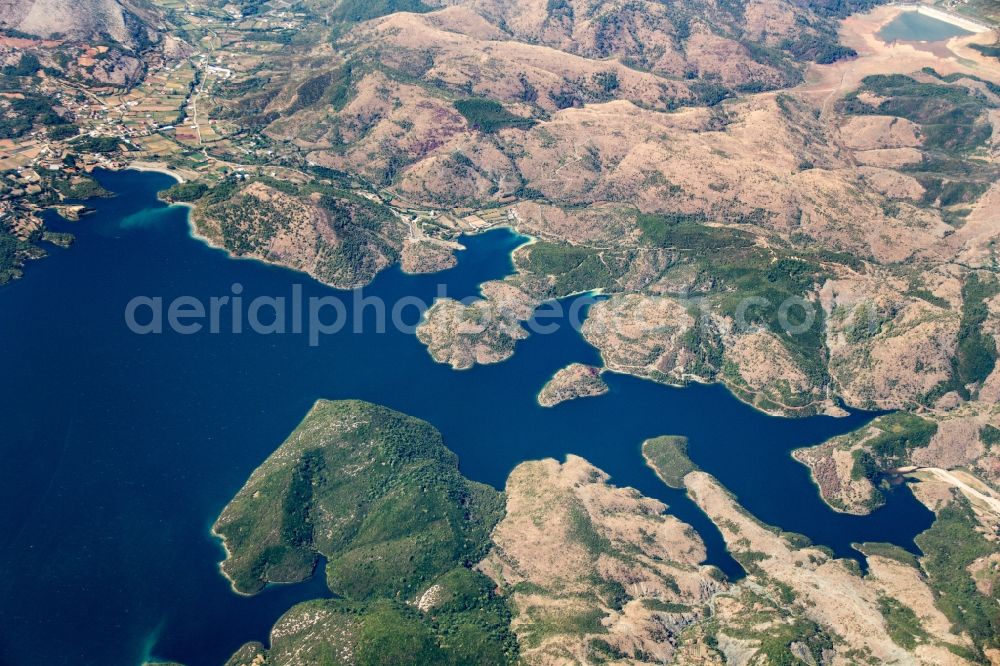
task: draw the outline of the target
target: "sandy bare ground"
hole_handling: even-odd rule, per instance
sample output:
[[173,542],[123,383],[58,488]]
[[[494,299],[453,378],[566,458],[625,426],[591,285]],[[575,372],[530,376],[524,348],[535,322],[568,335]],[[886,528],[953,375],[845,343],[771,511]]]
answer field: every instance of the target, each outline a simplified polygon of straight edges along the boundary
[[954,38],[942,43],[924,44],[913,42],[896,42],[888,45],[876,36],[880,30],[904,11],[901,7],[884,6],[865,14],[852,15],[841,24],[840,36],[842,43],[855,49],[859,54],[857,58],[828,65],[814,65],[807,71],[805,83],[792,91],[810,97],[817,103],[821,103],[824,114],[828,113],[836,99],[857,87],[862,79],[873,74],[913,73],[924,67],[932,67],[943,75],[959,72],[972,74],[991,81],[1000,82],[1000,61],[986,57],[969,46],[973,44],[992,44],[997,38],[997,31],[992,31]]
[[979,490],[960,478],[956,474],[966,475],[960,472],[953,472],[939,468],[929,467],[910,467],[899,470],[906,474],[918,472],[928,474],[942,481],[959,489],[972,501],[1000,516],[1000,499],[995,496],[993,492],[984,486],[977,480],[970,477],[970,481],[983,488],[985,492]]
[[157,161],[145,161],[137,160],[129,163],[128,168],[135,170],[163,173],[176,179],[180,182],[184,182],[198,178],[199,173],[191,169],[183,168],[169,169],[167,162]]

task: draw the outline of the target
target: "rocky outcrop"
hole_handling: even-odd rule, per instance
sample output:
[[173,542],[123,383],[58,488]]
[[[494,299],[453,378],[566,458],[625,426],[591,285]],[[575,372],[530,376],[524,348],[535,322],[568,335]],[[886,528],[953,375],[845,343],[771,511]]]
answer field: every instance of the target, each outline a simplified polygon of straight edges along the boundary
[[796,450],[793,454],[794,458],[809,467],[813,481],[818,487],[821,496],[834,510],[857,515],[867,515],[882,504],[881,496],[870,478],[863,473],[857,472],[855,451],[859,453],[863,450],[859,444],[855,449],[845,438],[838,438],[824,444],[809,448]]
[[829,370],[838,392],[849,405],[870,409],[901,409],[914,407],[928,394],[951,377],[960,319],[956,311],[922,299],[904,295],[894,281],[873,277],[829,281],[823,287],[821,298],[827,314],[827,342],[830,352]]
[[[783,608],[790,612],[792,617],[810,620],[824,636],[821,641],[805,639],[801,647],[815,656],[825,655],[828,649],[842,659],[851,654],[868,654],[876,663],[971,664],[948,647],[970,648],[968,637],[952,633],[950,622],[935,605],[935,593],[919,570],[902,558],[874,554],[869,557],[870,572],[863,576],[853,561],[832,558],[826,550],[792,542],[787,535],[754,520],[714,478],[704,472],[692,472],[685,480],[689,495],[720,529],[730,551],[749,570],[751,591],[756,583],[776,592]],[[719,633],[745,640],[737,626],[720,628]],[[793,640],[788,647],[796,650]]]
[[724,353],[724,364],[720,378],[737,397],[763,411],[779,415],[805,415],[822,412],[838,415],[843,413],[828,399],[825,391],[804,370],[785,345],[770,331],[759,330],[728,335],[723,339]]
[[563,464],[551,459],[520,464],[511,474],[506,485],[507,513],[493,533],[494,549],[478,567],[510,592],[516,615],[513,623],[526,663],[543,664],[568,659],[586,663],[592,653],[617,654],[641,664],[670,662],[682,631],[705,616],[706,603],[713,593],[726,587],[712,568],[699,566],[705,555],[703,542],[690,527],[666,513],[666,506],[631,489],[611,486],[607,475],[577,456],[569,456]]
[[490,364],[505,360],[512,355],[517,341],[528,338],[528,332],[520,323],[530,318],[536,302],[529,295],[507,282],[493,281],[481,286],[483,298],[467,304],[447,298],[439,299],[426,313],[416,332],[418,339],[427,346],[432,358],[439,363],[446,363],[458,370],[470,368],[477,364]]
[[684,384],[696,362],[696,357],[688,348],[686,336],[696,325],[695,319],[681,303],[667,296],[654,297],[638,294],[617,295],[592,307],[582,329],[583,336],[601,352],[607,368],[672,384]]
[[379,272],[398,261],[407,228],[388,208],[364,198],[346,194],[321,196],[317,194],[306,196],[282,191],[258,181],[244,186],[229,187],[224,196],[212,194],[198,201],[191,217],[195,230],[213,244],[224,248],[237,256],[253,257],[308,273],[318,280],[339,288],[347,289],[367,285]]
[[544,407],[552,407],[562,402],[583,397],[589,397],[602,395],[607,392],[608,388],[601,377],[599,368],[578,363],[574,363],[560,370],[547,382],[538,395],[538,403]]
[[401,267],[404,272],[415,274],[433,273],[442,271],[453,267],[458,263],[454,253],[456,248],[451,244],[428,240],[408,239],[403,244],[400,262]]

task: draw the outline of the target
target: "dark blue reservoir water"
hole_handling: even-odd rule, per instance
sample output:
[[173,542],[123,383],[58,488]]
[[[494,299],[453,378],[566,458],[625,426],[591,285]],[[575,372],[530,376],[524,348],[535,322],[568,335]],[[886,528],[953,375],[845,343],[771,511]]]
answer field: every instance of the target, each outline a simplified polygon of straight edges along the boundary
[[[570,326],[520,342],[515,356],[505,363],[459,372],[433,362],[422,345],[408,332],[374,330],[375,311],[369,308],[364,333],[355,335],[353,323],[311,348],[305,333],[267,336],[248,333],[135,335],[125,324],[124,307],[135,296],[208,298],[232,295],[232,284],[240,283],[243,298],[292,296],[293,285],[301,285],[303,298],[337,295],[349,303],[353,295],[330,289],[300,274],[257,262],[232,259],[189,237],[185,209],[158,204],[154,194],[172,183],[167,176],[129,171],[98,174],[103,185],[120,196],[90,203],[98,211],[77,223],[53,222],[77,234],[77,245],[30,266],[24,279],[0,288],[0,368],[0,665],[134,665],[152,656],[198,666],[219,665],[246,640],[265,640],[272,623],[295,602],[327,595],[320,578],[299,585],[274,587],[251,599],[234,595],[216,568],[223,551],[208,531],[219,511],[319,398],[361,398],[424,418],[441,430],[467,476],[501,488],[510,469],[523,460],[577,453],[612,475],[615,484],[632,486],[667,503],[671,511],[703,534],[711,562],[736,577],[740,569],[726,553],[718,532],[682,492],[669,490],[642,464],[641,441],[664,433],[689,436],[693,461],[722,480],[759,519],[809,536],[849,557],[851,541],[890,541],[913,550],[913,536],[929,526],[932,517],[904,487],[891,492],[887,506],[868,518],[835,514],[821,502],[805,470],[787,452],[859,427],[870,417],[778,419],[754,411],[716,385],[674,389],[622,375],[609,375],[610,394],[542,409],[534,395],[555,371],[573,361],[600,364],[599,355]],[[363,292],[391,304],[408,295],[431,302],[442,283],[453,298],[475,295],[481,282],[511,273],[510,251],[524,240],[504,229],[465,239],[458,267],[433,276],[408,276],[392,268]]]

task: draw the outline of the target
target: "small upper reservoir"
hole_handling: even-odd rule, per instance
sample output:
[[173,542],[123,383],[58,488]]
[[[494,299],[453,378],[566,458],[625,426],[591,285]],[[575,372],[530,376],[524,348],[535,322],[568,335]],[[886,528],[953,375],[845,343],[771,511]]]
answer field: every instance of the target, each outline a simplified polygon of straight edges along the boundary
[[892,21],[882,28],[876,35],[883,41],[889,43],[896,41],[915,41],[930,42],[947,40],[953,37],[971,35],[973,32],[948,22],[927,15],[917,11],[904,11]]

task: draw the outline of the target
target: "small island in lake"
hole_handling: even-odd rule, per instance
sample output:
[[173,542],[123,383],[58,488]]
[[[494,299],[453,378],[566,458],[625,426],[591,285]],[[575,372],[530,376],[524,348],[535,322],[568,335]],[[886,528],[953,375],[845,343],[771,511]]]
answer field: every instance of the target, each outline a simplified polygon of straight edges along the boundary
[[557,372],[545,385],[538,395],[538,403],[544,407],[552,407],[560,403],[577,398],[599,396],[608,392],[608,387],[601,377],[601,369],[580,363],[573,363]]

